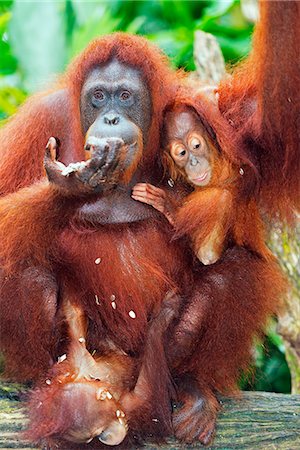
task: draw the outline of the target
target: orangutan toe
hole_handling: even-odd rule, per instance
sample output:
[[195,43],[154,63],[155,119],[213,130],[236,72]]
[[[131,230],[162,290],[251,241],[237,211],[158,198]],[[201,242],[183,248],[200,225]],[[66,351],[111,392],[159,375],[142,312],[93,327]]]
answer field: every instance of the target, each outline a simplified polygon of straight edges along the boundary
[[215,433],[215,429],[218,406],[216,398],[211,401],[203,397],[199,397],[195,399],[189,399],[173,413],[173,425],[176,438],[181,441],[187,443],[192,443],[198,441],[203,445],[207,445],[211,443]]

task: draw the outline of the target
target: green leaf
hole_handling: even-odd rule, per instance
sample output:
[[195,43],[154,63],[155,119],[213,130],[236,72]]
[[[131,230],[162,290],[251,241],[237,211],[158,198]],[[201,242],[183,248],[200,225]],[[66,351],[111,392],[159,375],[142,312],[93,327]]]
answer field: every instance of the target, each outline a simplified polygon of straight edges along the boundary
[[0,89],[0,119],[3,119],[15,113],[18,107],[26,98],[26,94],[20,89],[15,87],[9,86],[2,86]]
[[13,2],[13,0],[1,0],[0,3],[0,14],[2,14],[4,12],[8,11],[10,9]]
[[90,1],[75,0],[71,0],[71,2],[75,15],[78,26],[82,26],[89,22],[91,18],[94,14],[99,15],[98,11],[99,11],[103,12],[105,7],[103,4],[105,2],[101,1],[94,1],[90,2]]
[[113,18],[105,9],[103,5],[102,8],[95,10],[95,14],[85,23],[85,25],[80,27],[75,30],[71,47],[70,52],[70,56],[72,57],[76,55],[88,45],[94,38],[107,34],[111,33],[117,30],[120,22],[120,18]]
[[10,18],[11,20],[11,15],[10,11],[0,15],[0,56],[1,54],[0,63],[0,75],[7,75],[12,73],[16,70],[17,66],[17,62],[11,52],[10,46],[8,40],[7,28]]
[[250,49],[251,45],[251,40],[249,36],[243,37],[239,39],[230,38],[223,35],[215,35],[221,47],[221,49],[226,61],[231,61],[235,62],[239,59],[247,55]]
[[147,17],[143,16],[139,16],[134,19],[134,20],[130,22],[126,28],[126,32],[134,34],[138,33],[143,26],[147,21]]
[[210,5],[204,9],[202,18],[201,19],[199,23],[199,27],[204,27],[205,23],[209,21],[214,20],[222,16],[228,12],[236,2],[236,0],[221,0],[223,1],[215,0],[211,0]]
[[49,81],[51,75],[63,70],[66,60],[65,10],[65,1],[55,2],[39,1],[41,2],[15,0],[12,11],[12,18],[9,29],[9,38],[14,54],[18,59],[27,89],[31,91],[37,90]]
[[193,54],[193,30],[188,30],[183,27],[168,31],[161,31],[160,33],[156,33],[152,35],[147,35],[147,38],[152,41],[164,51],[170,58],[172,62],[175,67],[183,67],[189,70],[194,69],[192,56]]

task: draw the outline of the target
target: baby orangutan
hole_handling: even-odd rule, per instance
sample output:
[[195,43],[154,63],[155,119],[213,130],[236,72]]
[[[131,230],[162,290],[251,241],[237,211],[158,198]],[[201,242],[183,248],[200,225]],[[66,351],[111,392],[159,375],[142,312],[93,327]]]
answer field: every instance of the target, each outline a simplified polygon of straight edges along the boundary
[[130,422],[137,406],[145,405],[146,410],[150,397],[149,384],[151,384],[151,374],[147,371],[152,368],[151,357],[162,351],[162,347],[157,345],[163,338],[163,334],[179,311],[180,298],[171,291],[165,297],[160,313],[150,323],[144,352],[141,363],[132,358],[119,349],[109,340],[103,342],[100,355],[93,356],[86,347],[86,339],[88,327],[88,320],[81,308],[73,303],[71,294],[65,301],[60,312],[67,327],[68,343],[67,352],[61,356],[48,373],[47,377],[38,388],[33,391],[29,405],[30,417],[30,426],[24,436],[32,441],[39,442],[43,439],[54,443],[58,437],[78,444],[91,442],[95,437],[107,445],[119,445],[126,436]]
[[116,349],[105,355],[94,358],[86,347],[87,320],[80,308],[67,300],[62,307],[62,311],[68,330],[69,343],[67,352],[58,358],[58,362],[53,366],[43,384],[33,392],[30,403],[30,414],[31,424],[27,433],[28,437],[34,441],[38,441],[42,438],[54,438],[58,435],[66,440],[77,443],[89,442],[95,437],[107,445],[119,445],[125,437],[128,429],[126,416],[120,404],[120,397],[127,390],[126,382],[133,373],[133,366],[129,357]]
[[198,258],[203,264],[208,265],[217,261],[226,247],[231,243],[248,247],[265,256],[269,254],[263,240],[261,222],[257,209],[257,205],[253,199],[242,199],[240,194],[241,180],[244,170],[225,155],[211,130],[209,134],[193,107],[182,104],[167,112],[165,119],[165,141],[163,157],[163,163],[174,181],[181,179],[193,187],[193,192],[186,196],[181,205],[175,205],[170,195],[164,190],[147,183],[138,183],[133,187],[132,198],[152,206],[165,215],[168,220],[175,228],[177,237],[187,233],[192,238],[192,245]]

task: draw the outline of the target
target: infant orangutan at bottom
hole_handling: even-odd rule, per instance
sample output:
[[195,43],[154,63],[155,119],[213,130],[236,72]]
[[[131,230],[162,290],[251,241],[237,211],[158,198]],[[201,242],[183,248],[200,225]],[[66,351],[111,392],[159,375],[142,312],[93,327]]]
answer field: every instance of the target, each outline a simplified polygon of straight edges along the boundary
[[[147,405],[149,389],[148,369],[147,364],[149,352],[160,352],[163,347],[156,348],[156,343],[163,340],[163,335],[172,321],[178,314],[181,298],[170,291],[165,298],[160,312],[150,323],[142,361],[138,362],[113,345],[109,340],[105,343],[103,355],[93,357],[86,347],[86,339],[88,324],[87,318],[79,307],[67,299],[61,308],[68,331],[69,344],[67,353],[59,357],[57,362],[50,370],[44,383],[34,390],[29,403],[30,419],[29,429],[25,432],[25,437],[36,442],[45,438],[49,439],[58,437],[74,443],[88,443],[97,438],[106,445],[118,445],[125,439],[130,423],[130,418],[138,406]],[[132,390],[132,382],[138,366],[139,373],[135,384]]]

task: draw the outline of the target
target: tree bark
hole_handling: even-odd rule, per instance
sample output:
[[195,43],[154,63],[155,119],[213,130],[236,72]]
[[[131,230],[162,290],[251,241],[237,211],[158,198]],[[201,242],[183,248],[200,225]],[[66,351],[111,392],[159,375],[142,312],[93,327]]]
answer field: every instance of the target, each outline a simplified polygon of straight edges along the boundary
[[[211,450],[229,450],[233,449],[240,450],[246,449],[253,450],[275,450],[300,450],[300,395],[289,395],[259,392],[243,392],[240,398],[227,398],[222,400],[222,410],[218,419],[216,437],[212,445],[206,449]],[[0,384],[0,449],[30,449],[37,448],[22,441],[18,434],[26,425],[26,417],[22,405],[18,399],[22,390],[22,386],[4,383]],[[148,442],[144,444],[143,449],[148,450],[188,449],[203,448],[200,444],[188,445],[179,443],[173,438],[168,438],[165,444],[159,445]],[[93,448],[92,443],[86,448]]]

